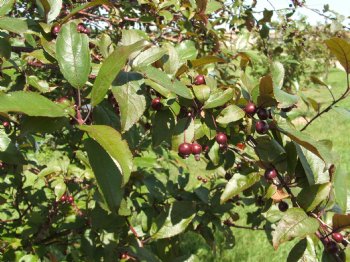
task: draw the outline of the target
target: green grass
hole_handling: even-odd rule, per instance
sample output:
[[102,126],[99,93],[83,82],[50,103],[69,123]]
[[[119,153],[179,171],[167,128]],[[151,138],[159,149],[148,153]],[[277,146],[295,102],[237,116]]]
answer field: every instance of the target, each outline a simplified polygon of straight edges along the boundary
[[[264,261],[286,261],[288,255],[293,246],[296,244],[297,240],[287,243],[282,244],[277,251],[274,250],[264,231],[257,231],[233,228],[233,233],[235,237],[235,246],[231,249],[225,250],[220,253],[215,255],[206,245],[204,239],[199,239],[192,235],[188,235],[186,241],[184,241],[185,245],[190,248],[193,253],[199,248],[200,261],[243,261],[247,262]],[[307,133],[317,140],[325,139],[329,139],[333,141],[333,150],[339,157],[339,165],[348,172],[350,171],[350,140],[349,136],[350,124],[349,117],[348,119],[337,112],[331,110],[312,123],[305,131]],[[339,97],[346,87],[346,76],[344,72],[336,69],[332,69],[326,81],[332,88],[335,98]],[[324,87],[311,86],[304,90],[306,95],[309,95],[318,101],[320,100],[324,102],[323,107],[332,101],[330,94]],[[350,109],[350,98],[339,103],[338,105]],[[241,219],[245,219],[244,215]]]

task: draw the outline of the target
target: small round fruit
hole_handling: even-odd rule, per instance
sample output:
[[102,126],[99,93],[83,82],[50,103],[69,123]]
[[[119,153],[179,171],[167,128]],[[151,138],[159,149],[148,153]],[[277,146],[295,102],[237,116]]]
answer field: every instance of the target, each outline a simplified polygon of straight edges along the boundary
[[195,142],[193,143],[192,144],[192,149],[191,147],[192,151],[193,156],[194,155],[198,155],[202,153],[202,146],[199,144]]
[[227,142],[227,138],[226,134],[225,134],[221,132],[219,132],[218,134],[217,132],[216,138],[216,142],[221,145],[225,145]]
[[277,177],[277,170],[272,168],[271,169],[267,169],[264,174],[265,179],[268,180],[272,180]]
[[282,212],[284,212],[288,210],[288,207],[289,209],[288,203],[284,202],[285,201],[280,201],[278,205],[279,210]]
[[62,195],[60,199],[62,201],[60,202],[65,202],[67,200],[67,196],[66,195]]
[[161,99],[160,97],[157,97],[153,99],[151,105],[153,109],[157,111],[161,109],[163,105],[162,106]]
[[204,178],[203,177],[202,181],[204,184],[208,182],[208,180]]
[[332,232],[332,237],[334,241],[338,242],[336,243],[341,243],[343,240],[343,235],[341,233],[335,232],[333,234]]
[[236,147],[240,149],[240,150],[244,150],[246,146],[245,143],[241,142],[240,142],[236,144]]
[[52,29],[51,31],[54,36],[57,36],[61,29],[61,26],[59,25],[55,25]]
[[85,28],[83,32],[84,33],[88,35],[92,32],[91,31],[89,28]]
[[77,31],[81,33],[84,33],[85,29],[85,25],[81,23],[80,22],[77,26]]
[[244,109],[244,110],[246,113],[247,114],[251,116],[253,116],[254,115],[256,111],[256,107],[254,103],[252,102],[248,102]]
[[205,79],[204,75],[198,75],[195,77],[194,84],[196,85],[200,85],[205,84]]
[[202,177],[201,176],[197,176],[197,180],[201,181],[202,179]]
[[265,134],[267,133],[269,129],[269,124],[268,126],[267,122],[260,120],[261,121],[257,121],[255,124],[255,128],[257,132],[257,133],[261,134]]
[[74,197],[73,196],[69,196],[67,199],[67,200],[69,203],[73,203],[74,201]]
[[10,125],[11,124],[7,121],[4,121],[3,124],[4,127],[9,127]]
[[180,144],[178,148],[178,152],[181,157],[186,158],[192,153],[192,145],[189,143],[185,143],[187,142]]
[[269,118],[269,113],[267,109],[263,108],[259,108],[257,111],[257,114],[260,120],[265,120]]
[[333,254],[337,253],[339,249],[338,250],[338,246],[337,243],[336,243],[332,241],[331,241],[326,244],[326,248],[327,252]]

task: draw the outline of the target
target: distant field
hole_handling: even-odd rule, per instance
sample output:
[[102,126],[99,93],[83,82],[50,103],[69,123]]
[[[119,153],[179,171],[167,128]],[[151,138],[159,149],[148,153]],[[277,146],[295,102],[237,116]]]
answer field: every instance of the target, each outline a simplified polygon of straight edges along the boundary
[[[199,248],[200,250],[200,261],[221,261],[225,262],[240,261],[248,262],[265,261],[277,262],[286,261],[289,252],[298,240],[283,244],[276,252],[269,242],[264,231],[256,231],[234,228],[233,233],[235,237],[235,245],[233,248],[214,255],[213,251],[208,247],[202,239],[198,239],[191,235],[184,236],[184,244],[183,248],[190,248],[193,253]],[[350,181],[350,139],[349,135],[350,125],[350,118],[347,119],[335,111],[330,111],[311,124],[306,131],[309,134],[318,140],[323,139],[329,139],[333,141],[333,150],[339,155],[340,161],[340,166],[346,170],[349,174]],[[328,77],[327,84],[331,85],[335,96],[337,97],[346,89],[346,77],[344,72],[337,69],[332,69]],[[318,87],[314,86],[305,88],[305,93],[312,94],[313,97],[317,97],[326,103],[331,101],[329,92],[323,87]],[[347,99],[338,105],[350,109],[350,97]],[[240,219],[246,219],[243,215]]]

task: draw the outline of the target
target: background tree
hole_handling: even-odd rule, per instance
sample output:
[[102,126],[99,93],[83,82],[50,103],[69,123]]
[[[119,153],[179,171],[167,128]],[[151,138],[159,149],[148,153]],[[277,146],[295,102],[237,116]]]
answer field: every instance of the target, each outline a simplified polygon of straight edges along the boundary
[[[346,213],[348,209],[346,173],[336,168],[339,162],[332,149],[332,142],[311,137],[304,132],[314,121],[334,108],[344,116],[349,116],[349,110],[338,105],[350,94],[349,75],[350,48],[340,17],[326,8],[322,14],[332,23],[316,27],[309,26],[305,19],[295,20],[293,16],[297,8],[309,8],[304,2],[294,1],[286,8],[278,10],[272,6],[259,13],[256,9],[256,2],[203,0],[191,1],[63,1],[59,0],[21,1],[0,1],[0,117],[2,124],[0,131],[0,204],[0,248],[3,261],[115,261],[117,257],[124,260],[151,261],[183,261],[200,258],[201,253],[192,246],[182,247],[185,234],[189,232],[205,241],[217,260],[223,249],[231,249],[236,243],[231,228],[263,230],[275,249],[287,241],[299,239],[287,258],[292,261],[344,261],[347,255],[349,217]],[[345,90],[338,97],[323,78],[332,63],[328,49],[344,68]],[[318,101],[311,89],[316,85],[328,89],[330,101]],[[278,23],[272,20],[274,13],[278,18]]]

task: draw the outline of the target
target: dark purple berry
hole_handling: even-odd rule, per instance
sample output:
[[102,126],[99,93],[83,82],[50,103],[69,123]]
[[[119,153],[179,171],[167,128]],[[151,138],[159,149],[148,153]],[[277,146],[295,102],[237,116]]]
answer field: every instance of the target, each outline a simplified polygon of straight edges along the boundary
[[248,102],[244,109],[244,111],[245,111],[247,115],[252,116],[254,115],[256,111],[256,107],[254,103],[252,102]]
[[153,99],[151,105],[153,109],[157,111],[161,109],[163,105],[162,106],[161,99],[160,97],[157,97]]
[[341,233],[335,232],[333,234],[332,232],[332,237],[334,241],[338,242],[336,243],[341,243],[343,240],[343,235]]
[[257,111],[257,114],[260,120],[265,120],[269,118],[269,113],[267,109],[263,108],[259,108]]
[[195,142],[193,143],[192,144],[192,154],[194,155],[198,155],[202,153],[202,146],[199,144]]
[[61,26],[59,25],[55,25],[52,29],[51,31],[54,36],[57,36],[61,29]]
[[192,145],[188,143],[185,142],[185,143],[180,144],[178,148],[178,152],[181,157],[186,158],[192,153]]
[[326,245],[326,249],[328,253],[335,254],[337,253],[339,249],[338,250],[338,246],[337,243],[336,243],[332,241],[328,242]]
[[221,145],[225,145],[227,142],[227,138],[226,134],[225,134],[221,132],[219,132],[218,134],[217,132],[216,139],[217,143]]
[[195,77],[194,84],[196,85],[200,85],[205,84],[205,79],[204,75],[199,75]]
[[260,120],[261,121],[257,121],[255,124],[255,128],[257,132],[257,133],[261,134],[265,134],[267,133],[269,129],[269,124],[268,126],[267,122]]
[[288,207],[289,209],[288,203],[284,202],[285,201],[280,201],[278,205],[279,210],[282,212],[284,212],[288,210]]
[[273,169],[267,169],[264,174],[265,179],[268,180],[272,180],[277,177],[277,170],[272,168]]

